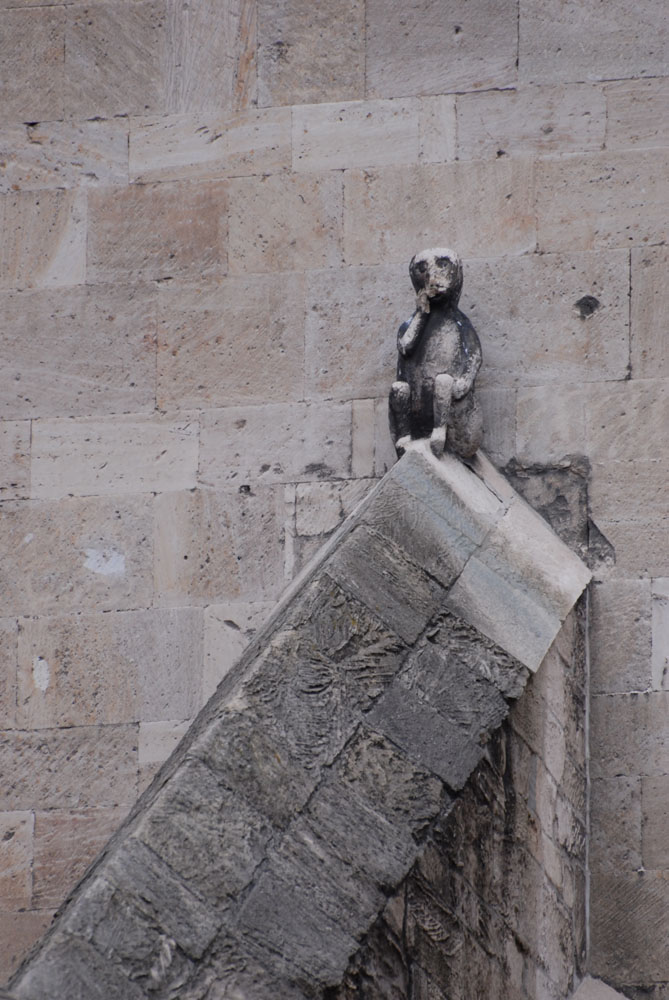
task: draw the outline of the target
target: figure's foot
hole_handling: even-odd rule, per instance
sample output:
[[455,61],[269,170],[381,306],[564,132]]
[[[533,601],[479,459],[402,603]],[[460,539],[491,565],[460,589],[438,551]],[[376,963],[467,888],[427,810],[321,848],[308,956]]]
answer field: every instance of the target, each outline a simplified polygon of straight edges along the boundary
[[446,427],[442,426],[440,427],[435,427],[432,432],[430,438],[430,447],[432,452],[437,458],[441,458],[444,452],[446,440]]
[[411,438],[408,434],[396,440],[395,446],[398,457],[402,457],[405,452],[407,447],[411,440]]

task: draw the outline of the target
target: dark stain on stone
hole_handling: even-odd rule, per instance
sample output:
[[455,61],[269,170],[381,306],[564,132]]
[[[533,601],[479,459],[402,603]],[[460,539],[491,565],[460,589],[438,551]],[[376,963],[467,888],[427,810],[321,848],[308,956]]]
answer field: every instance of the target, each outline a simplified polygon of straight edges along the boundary
[[575,306],[578,310],[581,318],[586,319],[599,309],[601,305],[600,301],[595,297],[591,295],[585,295],[578,300],[575,304]]

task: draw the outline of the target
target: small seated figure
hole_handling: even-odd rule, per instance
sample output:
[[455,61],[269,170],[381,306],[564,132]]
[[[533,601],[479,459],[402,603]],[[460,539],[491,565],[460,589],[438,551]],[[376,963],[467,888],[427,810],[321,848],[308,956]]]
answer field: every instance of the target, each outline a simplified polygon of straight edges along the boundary
[[462,264],[457,254],[449,249],[427,249],[415,255],[409,264],[409,273],[417,295],[417,307],[411,319],[400,326],[398,333],[398,358],[397,379],[392,385],[389,401],[390,430],[398,455],[402,455],[411,439],[429,438],[432,452],[439,458],[446,448],[463,458],[473,457],[481,442],[483,430],[480,407],[474,393],[474,382],[482,361],[480,341],[470,321],[458,308],[462,284]]

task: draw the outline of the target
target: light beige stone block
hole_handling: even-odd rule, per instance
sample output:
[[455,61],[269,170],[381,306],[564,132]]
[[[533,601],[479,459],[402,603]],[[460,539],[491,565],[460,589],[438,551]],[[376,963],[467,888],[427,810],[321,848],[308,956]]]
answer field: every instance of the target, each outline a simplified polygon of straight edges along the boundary
[[200,459],[200,479],[205,485],[228,488],[247,484],[253,490],[260,484],[292,482],[349,477],[351,462],[351,405],[344,403],[294,403],[247,407],[235,406],[204,412],[202,419]]
[[417,163],[419,154],[419,104],[417,100],[360,101],[296,106],[292,114],[292,133],[293,169],[297,171],[313,171]]
[[203,666],[202,611],[194,608],[177,608],[170,610],[134,611],[22,620],[19,641],[19,727],[26,729],[191,718],[200,707],[200,684]]
[[573,995],[573,1000],[622,1000],[623,995],[600,980],[587,975]]
[[1,421],[0,426],[0,500],[24,498],[30,496],[30,451],[31,427],[29,421]]
[[304,387],[304,280],[301,275],[281,273],[277,275],[227,277],[218,283],[161,288],[159,296],[158,351],[158,405],[163,408],[174,406],[181,408],[214,407],[243,403],[260,403],[302,398]]
[[413,254],[426,246],[454,245],[464,257],[523,253],[535,249],[535,229],[533,199],[533,164],[528,159],[501,159],[493,162],[459,163],[398,168],[394,167],[367,171],[352,170],[345,173],[344,228],[345,261],[350,265],[385,265],[394,260],[407,264]]
[[114,808],[98,808],[70,811],[55,809],[46,812],[38,811],[35,815],[34,871],[34,887],[33,906],[41,908],[55,908],[60,906],[109,839],[123,821],[130,807],[126,805]]
[[253,603],[231,603],[212,605],[206,609],[204,619],[204,645],[205,655],[202,688],[202,699],[203,703],[209,699],[221,681],[234,665],[256,632],[268,618],[273,608],[271,603],[255,602]]
[[606,101],[600,88],[577,84],[565,87],[520,87],[516,90],[493,90],[477,94],[461,94],[457,99],[458,156],[462,159],[492,158],[504,155],[544,155],[552,153],[577,153],[601,149],[604,143],[606,120]]
[[313,398],[355,399],[380,396],[388,392],[395,376],[397,360],[397,331],[401,323],[410,317],[415,307],[415,297],[407,272],[408,260],[391,267],[355,267],[311,273],[307,278],[305,343],[306,393]]
[[31,910],[17,913],[0,911],[0,982],[5,982],[11,976],[34,943],[40,938],[52,920],[52,911],[34,911]]
[[424,163],[439,163],[451,161],[456,158],[456,98],[452,95],[438,95],[421,98],[419,119],[420,131],[420,145],[419,160]]
[[[669,981],[669,971],[665,917],[669,903],[669,882],[662,873],[641,870],[633,873],[594,872],[591,880],[590,907],[591,944],[589,967],[592,975],[616,983],[660,983]],[[654,938],[655,944],[649,948],[650,938]]]
[[664,153],[659,150],[641,150],[629,152],[610,152],[542,160],[537,165],[537,233],[539,249],[543,251],[580,250],[631,247],[665,240],[666,168]]
[[664,246],[632,250],[631,309],[631,365],[633,378],[669,377],[669,284],[666,280],[669,263],[669,249]]
[[333,267],[341,263],[342,180],[339,173],[326,175],[278,175],[263,177],[236,178],[230,181],[229,264],[231,273],[244,274],[257,272],[313,269],[321,267]]
[[83,6],[73,5],[68,6],[65,46],[65,110],[67,118],[111,118],[116,115],[135,115],[166,111],[165,78],[166,44],[165,5],[157,0],[138,0],[130,4],[117,0]]
[[239,491],[228,493],[206,490],[162,494],[155,499],[155,579],[156,599],[162,606],[205,605],[224,602],[275,601],[284,586],[282,530],[284,516],[282,486],[271,488],[241,483],[238,476]]
[[65,8],[61,6],[50,6],[32,10],[3,10],[0,32],[0,49],[3,54],[0,70],[0,122],[14,122],[39,121],[61,118],[64,110],[64,92]]
[[121,192],[110,189],[91,192],[89,196],[89,224],[87,248],[87,280],[92,283],[115,282],[191,277],[197,280],[223,275],[226,269],[227,203],[225,182],[175,183],[142,186],[131,186]]
[[665,75],[654,79],[625,80],[607,84],[604,89],[607,105],[606,143],[608,148],[634,148],[665,147],[669,145],[669,119],[666,113],[666,109],[669,102],[669,80]]
[[590,865],[592,871],[634,871],[642,865],[641,849],[642,839],[641,792],[642,781],[639,777],[617,776],[592,782],[590,793]]
[[[43,730],[34,733],[17,731],[0,733],[0,760],[3,776],[0,800],[2,810],[30,810],[38,801],[42,809],[74,808],[133,805],[137,793],[137,725],[116,725]],[[25,774],[31,774],[30,782],[26,781]]]
[[84,282],[86,246],[86,196],[79,191],[61,191],[23,192],[0,195],[0,227],[3,237],[0,247],[0,289],[19,289],[76,285]]
[[336,100],[353,100],[365,97],[365,5],[359,0],[332,0],[325,6],[301,0],[258,0],[258,94],[260,107],[293,104],[297,105]]
[[[628,300],[629,272],[628,255],[623,251],[604,253],[537,255],[466,263],[461,307],[475,326],[483,345],[484,362],[478,384],[498,387],[501,381],[526,384],[559,383],[573,384],[626,378],[629,358]],[[560,388],[555,386],[558,409]]]
[[351,481],[298,484],[296,488],[296,533],[302,536],[319,536],[328,534],[335,530],[372,488],[375,481],[370,479],[360,479]]
[[669,420],[669,387],[662,379],[625,381],[598,387],[590,395],[586,409],[588,454],[594,463],[632,463],[665,461],[667,457],[663,449],[664,430]]
[[375,445],[374,441],[375,403],[374,399],[360,399],[352,401],[352,448],[351,471],[354,478],[374,476],[375,466]]
[[153,410],[155,404],[156,352],[153,290],[147,286],[111,287],[61,289],[57,292],[39,291],[0,295],[0,322],[2,326],[2,364],[0,370],[0,411],[5,418],[90,415]]
[[144,722],[139,725],[138,757],[140,768],[161,764],[169,757],[187,731],[190,721],[173,721]]
[[516,81],[517,33],[517,9],[502,0],[493,0],[483,5],[472,5],[463,0],[445,6],[438,0],[419,0],[408,6],[389,4],[383,0],[367,0],[367,23],[366,75],[368,94],[377,97],[431,94],[506,86]]
[[10,729],[15,727],[16,722],[18,647],[18,625],[15,619],[0,618],[0,729]]
[[568,0],[557,7],[542,0],[521,0],[519,30],[519,75],[521,80],[541,83],[583,80],[614,79],[625,77],[660,75],[666,72],[668,52],[663,8],[651,0],[613,0],[607,6],[605,18],[598,0]]
[[29,616],[89,609],[110,610],[148,606],[151,600],[151,497],[124,497],[122,504],[113,498],[70,499],[58,501],[9,501],[3,504],[0,525],[0,554],[4,569],[3,601],[5,613]]
[[600,583],[591,587],[590,640],[591,674],[591,690],[595,693],[605,693],[643,691],[650,687],[651,627],[651,594],[650,581],[619,580]]
[[481,387],[477,392],[483,415],[483,423],[484,433],[481,447],[486,454],[491,457],[496,464],[503,464],[516,454],[516,391],[508,388],[489,388]]
[[73,122],[45,122],[33,126],[19,125],[0,127],[0,158],[5,165],[0,176],[0,192],[23,190],[38,190],[104,184],[125,184],[128,180],[128,125],[122,120],[102,121],[101,120]]
[[653,579],[651,590],[652,598],[651,602],[652,612],[651,618],[652,624],[652,650],[651,663],[652,687],[656,690],[664,690],[669,689],[669,578]]
[[133,494],[193,488],[196,484],[199,442],[199,426],[195,415],[184,414],[180,419],[139,414],[131,416],[118,416],[111,420],[89,419],[44,419],[33,422],[31,457],[32,497],[52,499],[67,496],[91,496]]
[[387,395],[380,399],[375,400],[374,425],[374,437],[375,475],[381,477],[394,465],[397,460],[396,451],[390,435]]
[[620,775],[662,776],[669,772],[669,692],[647,692],[630,695],[595,695],[591,702],[591,771],[594,779],[614,777]]
[[30,907],[33,887],[33,838],[34,818],[32,812],[0,812],[0,896],[3,902],[3,909],[16,910]]
[[576,386],[548,384],[543,386],[519,388],[517,395],[516,422],[516,455],[524,463],[557,461],[570,454],[586,454],[586,426],[585,411],[590,385]]
[[592,466],[590,490],[590,500],[593,516],[597,519],[628,522],[633,525],[648,524],[654,521],[658,527],[667,515],[666,486],[669,467],[666,456],[660,455],[657,461],[649,461],[628,459],[619,461],[612,459],[607,462],[597,462]]
[[641,794],[643,811],[642,828],[642,848],[643,866],[648,869],[669,870],[669,844],[667,840],[667,830],[669,826],[669,775],[642,778]]
[[130,130],[129,163],[131,181],[165,181],[183,179],[202,179],[275,173],[291,168],[291,110],[275,109],[242,111],[231,117],[216,113],[159,117],[133,125]]
[[659,577],[664,573],[669,562],[669,518],[655,519],[640,517],[633,522],[628,521],[608,520],[597,516],[594,510],[597,527],[615,551],[615,564],[598,568],[598,574],[622,579],[632,577]]

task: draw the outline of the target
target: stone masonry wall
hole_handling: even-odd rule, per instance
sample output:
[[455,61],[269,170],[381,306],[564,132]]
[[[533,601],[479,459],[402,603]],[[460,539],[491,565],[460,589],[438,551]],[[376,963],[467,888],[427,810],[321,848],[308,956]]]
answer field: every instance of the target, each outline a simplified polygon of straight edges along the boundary
[[422,0],[410,5],[380,0],[103,0],[46,4],[0,0],[0,560],[0,976],[7,976],[123,816],[301,564],[393,460],[386,429],[385,396],[394,371],[394,331],[412,307],[406,260],[424,244],[454,245],[465,257],[464,305],[484,343],[481,395],[487,420],[486,449],[498,463],[545,464],[577,452],[592,462],[591,514],[609,548],[597,571],[592,600],[591,813],[591,970],[632,996],[669,995],[668,753],[669,559],[666,506],[668,389],[666,212],[669,80],[665,5],[660,1]]

